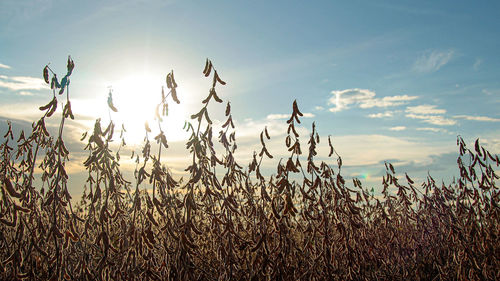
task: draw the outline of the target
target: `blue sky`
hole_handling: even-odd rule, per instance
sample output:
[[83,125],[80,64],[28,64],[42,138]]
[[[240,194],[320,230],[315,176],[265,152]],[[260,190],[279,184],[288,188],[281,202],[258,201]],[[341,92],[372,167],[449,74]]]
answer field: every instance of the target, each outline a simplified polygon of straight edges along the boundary
[[[267,125],[271,131],[271,153],[284,158],[285,114],[290,114],[292,101],[297,98],[300,109],[309,117],[303,119],[302,138],[304,146],[314,119],[323,140],[321,150],[327,155],[326,136],[331,135],[337,150],[344,160],[347,176],[358,176],[370,184],[380,183],[384,160],[390,160],[400,169],[421,180],[429,172],[438,178],[450,179],[456,172],[456,136],[461,135],[469,143],[478,138],[494,153],[500,152],[500,55],[500,3],[492,1],[297,1],[68,1],[43,0],[31,1],[3,0],[0,4],[0,129],[5,130],[5,119],[15,120],[22,128],[42,115],[36,108],[49,101],[51,94],[41,80],[42,69],[49,61],[56,72],[64,73],[67,54],[71,55],[76,65],[72,78],[71,91],[76,121],[68,123],[66,136],[76,149],[83,147],[76,139],[98,118],[108,119],[106,100],[109,86],[113,86],[115,102],[120,112],[112,117],[129,128],[130,149],[143,138],[143,120],[150,120],[165,76],[173,68],[179,87],[180,107],[172,106],[167,134],[174,146],[167,152],[173,171],[180,171],[187,152],[181,144],[183,120],[196,111],[211,85],[202,75],[205,58],[210,58],[227,84],[220,92],[222,99],[231,101],[242,163],[259,147],[258,134]],[[210,107],[214,119],[222,122],[224,105]],[[79,164],[83,156],[75,153],[72,159],[75,174],[81,174]],[[270,161],[266,165],[272,167],[277,163]]]

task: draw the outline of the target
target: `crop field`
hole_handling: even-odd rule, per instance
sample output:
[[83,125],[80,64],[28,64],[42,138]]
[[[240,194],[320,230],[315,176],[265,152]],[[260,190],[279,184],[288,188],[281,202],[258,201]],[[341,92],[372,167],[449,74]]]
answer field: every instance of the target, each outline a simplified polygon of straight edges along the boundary
[[[231,106],[217,91],[226,84],[215,65],[208,59],[201,75],[213,82],[208,94],[184,127],[191,134],[185,144],[191,155],[182,180],[174,176],[161,155],[170,148],[161,121],[168,116],[168,109],[182,102],[174,71],[167,74],[160,102],[156,108],[156,120],[161,132],[154,137],[146,124],[146,136],[139,153],[131,156],[119,154],[126,141],[122,129],[112,121],[106,124],[97,119],[92,130],[82,136],[88,158],[81,164],[88,174],[82,198],[73,198],[68,189],[69,176],[66,170],[70,154],[64,142],[65,120],[74,119],[70,91],[70,76],[76,68],[72,59],[68,58],[66,74],[56,76],[48,65],[43,70],[44,81],[52,88],[48,103],[39,107],[41,118],[33,122],[32,130],[15,134],[10,125],[0,144],[1,163],[0,168],[0,279],[5,280],[500,280],[500,196],[498,181],[499,156],[486,150],[478,140],[470,146],[457,136],[457,169],[460,176],[449,184],[428,176],[424,182],[414,182],[405,171],[397,171],[391,163],[385,163],[386,172],[376,195],[358,179],[346,180],[342,173],[342,155],[338,155],[330,138],[321,140],[313,122],[310,135],[300,136],[296,128],[303,116],[296,101],[287,101],[291,106],[285,145],[289,154],[285,159],[276,159],[266,145],[271,138],[266,127],[255,138],[260,139],[261,147],[247,164],[235,158],[236,142]],[[220,128],[213,125],[207,105],[218,103],[225,109],[225,122]],[[124,174],[119,161],[126,157],[137,160],[133,178]],[[329,144],[329,161],[317,161],[317,146],[320,141]],[[263,176],[261,162],[269,157],[276,161],[275,174]],[[50,134],[45,125],[48,118],[60,120],[58,133]],[[116,110],[110,93],[108,100],[110,113]],[[122,145],[112,150],[111,140]],[[214,149],[217,141],[222,151]]]

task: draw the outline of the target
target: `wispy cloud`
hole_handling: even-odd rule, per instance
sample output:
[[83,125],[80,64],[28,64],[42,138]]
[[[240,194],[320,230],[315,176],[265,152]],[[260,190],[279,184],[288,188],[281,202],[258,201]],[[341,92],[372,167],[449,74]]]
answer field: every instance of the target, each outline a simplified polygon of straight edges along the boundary
[[441,115],[446,113],[446,110],[437,108],[435,105],[421,105],[417,106],[410,106],[406,108],[406,117],[413,119],[418,119],[422,120],[427,123],[435,125],[443,126],[447,126],[456,124],[456,121],[452,119],[446,118]]
[[[290,118],[291,115],[289,114],[269,114],[268,116],[267,114],[267,119],[270,120],[286,119]],[[315,117],[315,115],[311,113],[303,113],[303,118],[311,118]]]
[[5,88],[16,91],[19,90],[38,90],[42,89],[47,88],[47,86],[43,79],[33,77],[23,76],[15,76],[9,77],[11,76],[0,75],[0,87]]
[[393,96],[388,96],[381,98],[376,98],[376,92],[366,89],[352,88],[354,89],[349,89],[333,91],[330,93],[333,95],[329,100],[329,104],[335,106],[328,109],[332,112],[338,112],[343,110],[348,109],[353,105],[362,108],[384,107],[389,107],[401,105],[405,104],[410,101],[418,98],[418,96],[399,95]]
[[318,111],[320,111],[324,110],[324,107],[320,106],[315,106],[314,109]]
[[28,91],[22,91],[18,92],[19,95],[24,96],[33,96],[33,93],[32,93]]
[[456,124],[456,121],[452,119],[449,119],[439,115],[420,115],[411,113],[406,115],[406,117],[414,119],[419,119],[423,121],[424,122],[435,125],[444,126],[448,126]]
[[448,50],[446,51],[436,51],[428,52],[417,59],[414,64],[413,68],[415,71],[424,73],[427,72],[433,72],[437,71],[445,65],[451,61],[455,54],[454,50]]
[[438,109],[436,105],[420,105],[418,106],[408,106],[406,110],[406,112],[416,114],[445,114],[446,112],[446,110],[442,109]]
[[447,130],[442,128],[428,127],[422,127],[420,128],[416,128],[416,130],[421,131],[440,132],[446,133],[449,131]]
[[388,118],[393,117],[393,111],[386,111],[382,113],[370,114],[367,116],[370,118]]
[[389,128],[389,130],[394,131],[401,131],[406,130],[406,127],[404,126],[397,126]]
[[476,121],[493,122],[500,122],[500,119],[498,118],[494,118],[485,116],[481,116],[463,115],[456,115],[452,118],[463,119],[472,121]]
[[0,63],[0,68],[8,69],[12,68],[8,65],[7,65]]
[[500,94],[500,90],[493,90],[483,89],[482,92],[487,95],[496,95]]
[[360,104],[361,109],[362,108],[384,107],[396,106],[400,105],[405,104],[409,101],[419,98],[417,96],[399,95],[396,96],[388,96],[381,98],[368,100]]

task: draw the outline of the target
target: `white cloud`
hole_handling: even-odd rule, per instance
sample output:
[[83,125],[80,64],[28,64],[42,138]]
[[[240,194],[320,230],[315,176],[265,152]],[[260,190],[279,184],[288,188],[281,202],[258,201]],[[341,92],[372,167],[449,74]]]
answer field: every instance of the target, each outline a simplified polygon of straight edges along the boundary
[[416,114],[445,114],[446,112],[446,110],[442,109],[438,109],[437,110],[436,105],[421,105],[417,106],[409,106],[406,108],[406,112]]
[[395,96],[388,96],[381,98],[375,98],[376,92],[366,89],[352,88],[354,89],[349,89],[334,91],[331,92],[333,96],[329,100],[329,104],[333,105],[335,106],[328,109],[332,112],[338,112],[347,109],[349,109],[351,105],[355,105],[361,108],[386,107],[402,105],[407,103],[407,102],[418,98],[418,96],[399,95]]
[[423,127],[421,128],[420,128],[415,129],[419,131],[423,131],[440,132],[447,133],[448,131],[448,130],[441,128],[427,127]]
[[[286,119],[290,118],[291,114],[269,114],[266,118],[269,120],[273,120]],[[303,118],[311,118],[315,117],[315,115],[311,113],[303,113],[302,119]]]
[[413,69],[418,72],[433,72],[437,71],[442,67],[451,61],[454,55],[454,50],[448,50],[446,51],[434,51],[425,54],[420,57],[416,60],[414,64]]
[[414,119],[418,119],[430,124],[442,126],[447,126],[456,124],[455,120],[443,117],[441,114],[445,114],[447,110],[438,108],[434,105],[420,105],[418,106],[410,106],[406,108],[406,113],[407,111],[406,117]]
[[320,111],[324,110],[324,107],[320,106],[315,106],[315,108],[314,109],[318,111]]
[[393,117],[393,112],[391,111],[385,111],[387,112],[373,114],[369,114],[368,117],[371,118],[381,118],[388,117],[386,118]]
[[8,69],[12,68],[10,66],[0,63],[0,68]]
[[329,103],[336,106],[329,109],[332,112],[338,112],[342,110],[347,109],[349,105],[359,103],[368,100],[373,99],[376,94],[372,91],[365,89],[360,89],[356,88],[354,89],[350,89],[335,91],[331,92],[333,96],[329,99]]
[[456,124],[456,121],[452,119],[449,119],[439,115],[422,115],[410,113],[405,115],[407,116],[406,117],[414,119],[418,119],[422,120],[427,123],[435,125],[443,126],[447,126]]
[[291,116],[288,114],[269,114],[267,117],[268,120],[273,120],[289,118]]
[[13,76],[11,77],[3,75],[0,75],[0,87],[5,88],[16,91],[19,90],[38,90],[42,89],[47,88],[47,86],[43,79],[33,77],[23,76]]
[[361,109],[362,108],[383,107],[397,106],[400,105],[405,104],[409,101],[414,100],[418,98],[417,96],[399,95],[396,96],[390,96],[384,97],[380,99],[371,99],[364,102],[360,104]]
[[495,122],[500,122],[500,120],[499,118],[495,118],[484,116],[480,116],[462,115],[456,115],[452,117],[459,119],[463,119],[472,121],[476,121]]
[[406,130],[406,127],[404,126],[397,126],[389,128],[389,130],[394,131],[401,131]]

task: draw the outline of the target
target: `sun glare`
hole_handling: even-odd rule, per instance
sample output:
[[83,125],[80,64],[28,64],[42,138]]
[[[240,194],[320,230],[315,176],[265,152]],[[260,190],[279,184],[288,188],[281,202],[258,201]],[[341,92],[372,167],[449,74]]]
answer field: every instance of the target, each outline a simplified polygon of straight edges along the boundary
[[[110,89],[112,90],[113,102],[118,111],[117,113],[111,112],[111,117],[117,125],[121,125],[122,121],[127,131],[126,142],[133,144],[138,144],[142,143],[145,135],[145,124],[147,121],[152,132],[149,136],[151,141],[159,132],[158,122],[155,118],[155,111],[156,107],[161,101],[161,94],[162,86],[165,86],[165,96],[169,91],[165,84],[164,79],[150,75],[133,75],[110,84]],[[179,141],[187,139],[188,133],[183,130],[184,121],[188,119],[185,104],[177,104],[169,97],[167,98],[168,108],[168,116],[162,116],[161,127],[165,134],[168,141]]]

